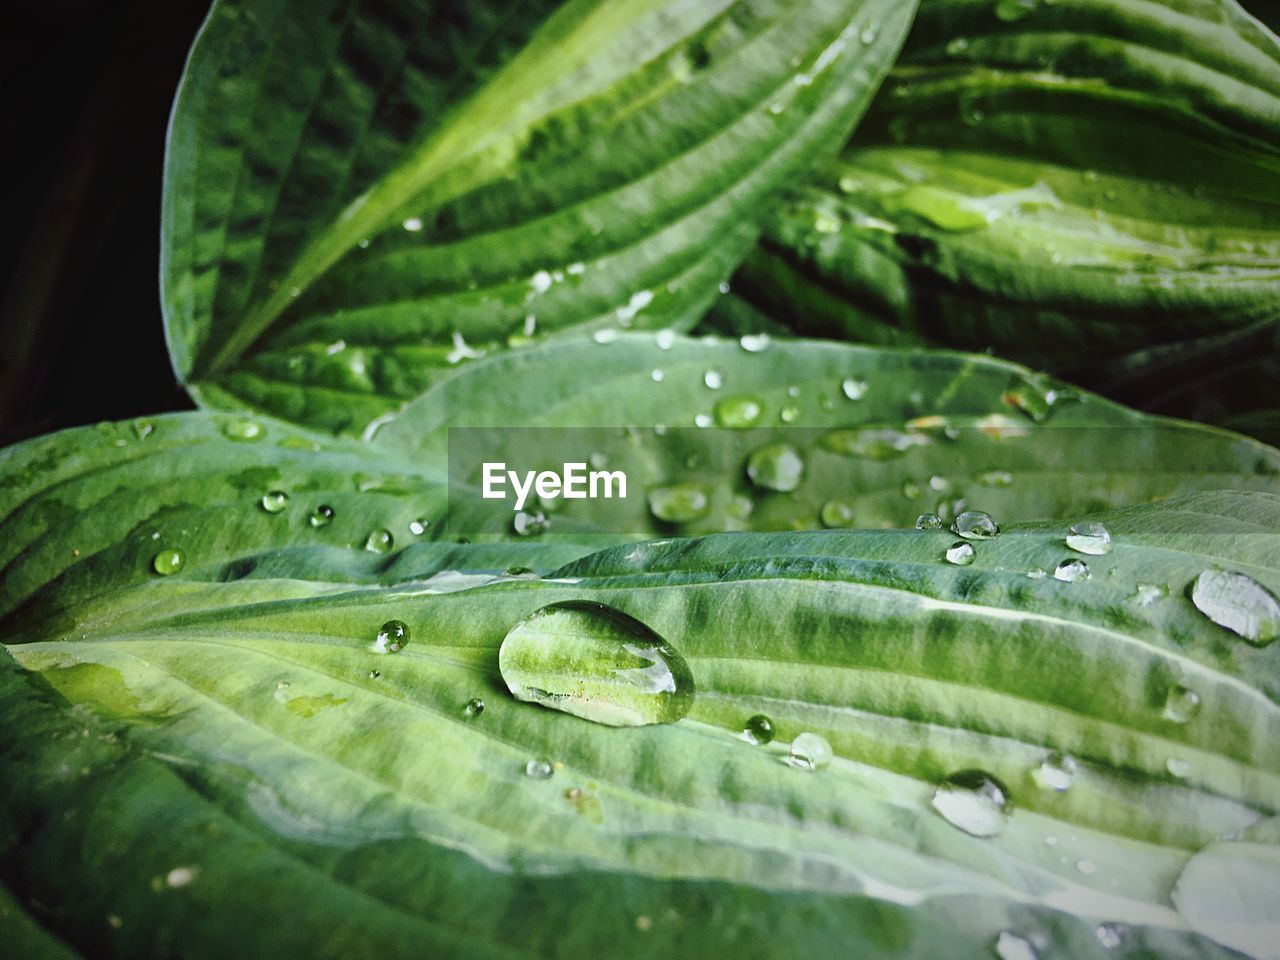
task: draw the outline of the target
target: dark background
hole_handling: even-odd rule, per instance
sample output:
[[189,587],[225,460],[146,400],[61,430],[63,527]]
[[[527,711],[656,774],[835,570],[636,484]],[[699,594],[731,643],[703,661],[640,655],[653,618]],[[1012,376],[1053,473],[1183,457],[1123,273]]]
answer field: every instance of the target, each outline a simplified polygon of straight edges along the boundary
[[[168,364],[158,298],[158,242],[164,137],[170,105],[188,49],[208,8],[208,0],[46,0],[37,4],[11,2],[0,16],[0,68],[6,107],[0,139],[0,179],[8,194],[0,245],[0,445],[62,427],[191,407]],[[1253,0],[1246,5],[1275,28],[1280,21],[1280,0]]]

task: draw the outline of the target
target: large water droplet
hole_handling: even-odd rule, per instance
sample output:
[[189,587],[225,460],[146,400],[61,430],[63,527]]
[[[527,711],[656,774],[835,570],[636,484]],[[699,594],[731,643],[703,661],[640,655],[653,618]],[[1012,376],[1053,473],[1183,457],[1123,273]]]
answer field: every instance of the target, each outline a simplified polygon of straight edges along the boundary
[[1071,583],[1086,581],[1090,576],[1090,569],[1085,561],[1073,557],[1060,562],[1055,569],[1054,578],[1062,582]]
[[[738,342],[743,350],[750,353],[759,353],[764,351],[768,346],[770,342],[770,336],[765,333],[743,335]],[[729,288],[725,284],[722,292],[727,293]]]
[[647,495],[649,508],[654,517],[662,522],[679,524],[688,523],[704,518],[709,513],[711,501],[707,490],[703,485],[690,481],[650,489]]
[[869,388],[868,382],[852,378],[849,378],[842,381],[841,387],[843,395],[850,400],[855,401],[861,400],[866,394]]
[[781,492],[792,492],[798,488],[803,477],[804,463],[800,454],[792,445],[784,443],[778,443],[759,448],[749,458],[747,464],[747,474],[753,484],[762,489]]
[[749,718],[744,727],[742,734],[743,739],[754,745],[764,745],[772,742],[775,736],[775,727],[771,718],[763,714],[758,714]]
[[364,546],[367,551],[375,553],[386,553],[391,550],[394,545],[394,537],[390,531],[386,529],[378,529],[370,533],[367,538]]
[[260,503],[262,509],[269,514],[278,514],[282,512],[287,508],[288,496],[284,491],[278,490],[272,490],[262,496]]
[[1201,699],[1198,693],[1182,685],[1176,684],[1169,688],[1163,711],[1163,717],[1175,723],[1184,724],[1190,722],[1200,710],[1201,704]]
[[1212,570],[1201,573],[1193,584],[1191,598],[1195,606],[1214,623],[1235,633],[1253,645],[1261,647],[1269,644],[1280,635],[1280,601],[1266,588],[1250,577],[1242,573]]
[[1066,541],[1068,547],[1078,552],[1089,555],[1098,556],[1109,554],[1112,548],[1112,536],[1108,528],[1104,524],[1094,521],[1086,521],[1071,525]]
[[939,785],[932,799],[932,806],[947,821],[967,834],[978,837],[993,837],[1002,831],[1008,819],[1008,792],[999,781],[989,774],[979,770],[964,770],[951,775]]
[[374,652],[381,654],[390,654],[399,652],[409,641],[409,627],[401,620],[388,620],[380,628],[370,649]]
[[422,536],[427,530],[430,524],[430,520],[424,516],[413,520],[408,524],[408,528],[411,534],[415,536]]
[[724,384],[724,376],[722,372],[714,367],[706,370],[703,377],[703,381],[706,387],[713,390],[719,390]]
[[596,602],[567,601],[546,606],[515,625],[503,641],[499,653],[499,667],[503,680],[516,699],[532,702],[610,726],[635,726],[678,721],[692,708],[695,692],[693,676],[682,656],[651,628],[625,613]]
[[1220,842],[1209,845],[1191,857],[1184,867],[1172,890],[1172,901],[1181,915],[1195,931],[1225,946],[1261,960],[1280,960],[1280,912],[1277,908],[1277,892],[1280,888],[1280,847],[1267,844],[1232,842]]
[[961,513],[956,517],[951,526],[952,532],[968,540],[988,540],[998,536],[1000,528],[995,519],[988,514],[980,511],[966,511]]
[[167,576],[177,573],[182,570],[185,565],[185,556],[182,550],[176,549],[167,549],[161,551],[154,556],[152,562],[152,569],[161,576]]
[[716,422],[720,427],[737,428],[753,426],[759,422],[763,414],[763,406],[756,398],[748,396],[727,397],[717,402],[713,410]]
[[791,745],[787,760],[792,766],[813,772],[827,767],[833,758],[833,750],[826,738],[812,732],[805,732],[796,736]]
[[965,541],[961,541],[954,544],[945,551],[945,560],[953,565],[966,566],[970,565],[976,560],[976,551],[972,544]]

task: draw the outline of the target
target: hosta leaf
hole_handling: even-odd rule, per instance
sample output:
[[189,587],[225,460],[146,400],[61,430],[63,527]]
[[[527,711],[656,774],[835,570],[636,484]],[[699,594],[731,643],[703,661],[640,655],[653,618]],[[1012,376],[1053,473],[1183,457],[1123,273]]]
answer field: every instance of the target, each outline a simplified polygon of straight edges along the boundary
[[925,1],[904,55],[848,150],[791,200],[733,286],[759,309],[806,332],[873,342],[935,343],[975,350],[987,348],[1100,388],[1110,386],[1113,362],[1135,351],[1229,334],[1280,317],[1280,42],[1230,0],[991,2],[975,0]]
[[208,406],[251,408],[330,430],[356,433],[468,358],[518,339],[574,325],[690,326],[752,244],[766,203],[778,185],[795,179],[848,136],[905,35],[915,4],[878,0],[693,2],[571,0],[561,4],[393,4],[372,0],[218,0],[195,46],[173,111],[166,170],[162,284],[170,348],[179,377]]
[[[1225,929],[1201,878],[1247,845],[1258,881],[1275,887],[1268,823],[1280,810],[1276,647],[1253,647],[1201,614],[1183,592],[1204,571],[1227,565],[1276,592],[1280,497],[1259,493],[1210,495],[1106,516],[1115,544],[1078,583],[1026,576],[1064,557],[1066,526],[1024,528],[984,543],[967,569],[940,561],[946,534],[892,531],[734,535],[620,547],[573,562],[546,579],[509,579],[442,593],[421,582],[378,585],[281,576],[227,582],[181,572],[114,589],[81,584],[75,608],[50,616],[39,600],[3,622],[10,663],[0,668],[0,708],[12,737],[0,749],[6,834],[24,840],[5,852],[6,869],[58,937],[98,955],[278,956],[401,956],[454,950],[477,956],[652,956],[738,950],[749,956],[847,956],[851,941],[863,957],[989,956],[994,943],[1052,944],[1071,957],[1135,955],[1226,957],[1205,934],[1252,950],[1259,900],[1246,900],[1245,924]],[[560,599],[604,602],[646,623],[682,652],[698,685],[693,712],[678,724],[618,730],[509,698],[497,673],[497,644],[519,618]],[[943,777],[974,767],[1000,779],[1013,801],[994,836],[971,837],[936,812],[930,800]],[[801,731],[827,737],[837,757],[812,773],[783,762]],[[390,619],[406,624],[410,642],[393,656],[370,652],[372,636]],[[748,716],[771,715],[779,741],[754,747],[737,736]],[[1067,790],[1036,786],[1062,753],[1075,760]],[[1169,695],[1187,689],[1200,697],[1191,716],[1169,716]],[[527,761],[544,757],[553,764],[547,779],[527,775]],[[479,696],[486,708],[468,716],[463,705]],[[298,538],[297,557],[322,549]]]
[[[610,469],[625,469],[632,483],[648,489],[679,482],[703,485],[713,506],[705,516],[682,527],[687,533],[731,529],[812,529],[827,521],[835,526],[910,527],[921,513],[955,514],[965,505],[995,514],[1003,522],[1065,516],[1214,488],[1275,489],[1280,456],[1270,447],[1216,430],[1145,416],[999,360],[953,353],[865,348],[811,341],[727,341],[635,333],[602,340],[562,341],[482,360],[422,396],[375,434],[374,445],[416,460],[444,460],[451,428],[485,428],[485,460],[521,463],[556,438],[580,459],[595,451],[582,443],[605,443]],[[781,444],[792,445],[804,463],[804,476],[795,492],[776,493],[752,483],[746,469],[753,452]],[[671,533],[638,498],[614,529]],[[758,409],[742,430],[715,429],[744,400]],[[610,441],[611,431],[591,431],[581,440],[566,427],[659,427]],[[596,515],[597,502],[564,503],[551,522]],[[882,438],[902,449],[885,449]]]

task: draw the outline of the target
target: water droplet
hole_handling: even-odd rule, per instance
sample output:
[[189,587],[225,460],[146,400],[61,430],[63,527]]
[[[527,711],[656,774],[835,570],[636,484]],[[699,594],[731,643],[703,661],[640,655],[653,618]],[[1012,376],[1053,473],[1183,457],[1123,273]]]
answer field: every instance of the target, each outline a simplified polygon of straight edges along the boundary
[[592,335],[593,341],[598,344],[605,344],[612,343],[619,339],[620,333],[615,329],[609,327],[604,329],[596,330]]
[[919,514],[915,522],[915,529],[923,531],[944,530],[944,521],[938,515],[930,513]]
[[695,482],[688,481],[675,484],[652,488],[648,492],[648,502],[649,508],[654,517],[663,522],[680,524],[692,522],[703,518],[708,514],[711,502],[708,490],[702,485]]
[[1007,930],[999,933],[993,948],[996,956],[1001,960],[1038,960],[1036,952],[1030,941]]
[[[745,351],[749,353],[760,353],[767,349],[770,342],[770,336],[766,333],[742,335],[739,340],[740,347]],[[727,284],[722,292],[728,293]]]
[[964,770],[951,775],[939,785],[932,799],[932,806],[946,821],[966,833],[976,837],[994,837],[1002,831],[1008,819],[1008,793],[1002,784],[991,775],[979,770]]
[[998,523],[989,514],[979,511],[966,511],[961,513],[956,517],[951,526],[952,532],[968,540],[987,540],[992,539],[998,535],[1000,530]]
[[1023,377],[1012,385],[1003,396],[1003,401],[1016,409],[1025,416],[1035,422],[1044,422],[1051,416],[1055,405],[1060,399],[1058,389],[1045,378],[1033,375]]
[[309,522],[312,527],[318,528],[328,526],[332,521],[335,515],[334,509],[330,506],[326,504],[320,504],[310,515]]
[[979,473],[974,475],[974,482],[984,486],[995,488],[1007,488],[1012,486],[1014,482],[1014,477],[1012,473],[1002,470],[992,470]]
[[812,772],[828,767],[833,757],[832,747],[825,737],[811,732],[803,732],[795,737],[791,745],[787,760],[791,766]]
[[658,331],[655,335],[655,343],[658,348],[664,351],[670,350],[675,343],[676,335],[674,331],[669,329],[665,329]]
[[1079,772],[1079,766],[1075,758],[1068,754],[1055,753],[1048,756],[1033,773],[1032,777],[1039,789],[1055,792],[1065,792],[1072,786]]
[[782,422],[790,424],[798,420],[801,414],[799,407],[792,405],[788,405],[781,409],[779,417]]
[[394,536],[388,529],[379,529],[370,533],[367,538],[364,546],[367,551],[375,553],[386,553],[391,550],[394,545]]
[[538,536],[546,532],[550,527],[550,521],[545,513],[541,511],[517,511],[513,517],[512,528],[516,535],[523,537],[529,537]]
[[1141,607],[1147,607],[1168,594],[1162,586],[1140,583],[1129,601]]
[[653,382],[658,383],[662,382],[665,378],[665,373],[660,369],[653,369],[650,374],[650,378]]
[[165,880],[167,886],[171,888],[179,888],[184,887],[191,883],[198,875],[199,871],[197,867],[193,866],[183,866],[174,868],[167,873]]
[[466,702],[463,708],[463,714],[468,720],[477,717],[484,711],[485,707],[484,701],[479,698],[472,698]]
[[760,448],[749,456],[746,471],[749,478],[756,487],[766,490],[781,492],[793,492],[800,486],[804,470],[804,462],[799,452],[791,444],[777,443]]
[[1037,0],[998,0],[995,9],[997,18],[1006,22],[1014,22],[1022,19],[1035,10]]
[[548,759],[530,759],[525,766],[524,771],[525,775],[531,779],[542,780],[548,779],[554,774],[554,766]]
[[535,294],[540,294],[549,290],[553,282],[551,274],[545,270],[539,270],[532,275],[530,279],[529,284]]
[[261,425],[251,420],[235,420],[225,424],[222,429],[223,434],[230,440],[243,442],[260,440],[265,435],[265,431]]
[[370,648],[373,652],[381,654],[391,654],[399,652],[409,641],[409,627],[401,620],[389,620],[383,624]]
[[1059,581],[1069,583],[1081,582],[1089,579],[1091,575],[1090,569],[1085,561],[1075,558],[1069,558],[1060,562],[1054,570],[1054,578]]
[[132,427],[135,437],[139,440],[145,440],[154,432],[155,428],[154,423],[144,420],[138,420],[133,422]]
[[1172,776],[1179,779],[1185,779],[1190,776],[1192,769],[1190,764],[1185,760],[1178,758],[1169,758],[1166,762],[1166,770]]
[[161,576],[167,576],[177,573],[182,570],[185,565],[185,556],[182,550],[176,549],[169,549],[161,551],[154,556],[152,562],[152,569]]
[[1173,904],[1193,930],[1225,946],[1259,960],[1277,960],[1280,956],[1280,915],[1276,908],[1276,891],[1280,889],[1280,847],[1269,844],[1238,842],[1217,842],[1204,847],[1188,860],[1174,885],[1171,896]]
[[1090,876],[1095,875],[1097,868],[1095,862],[1087,858],[1082,858],[1076,861],[1075,866],[1076,870],[1083,875]]
[[675,722],[688,713],[695,696],[694,679],[682,655],[649,627],[623,612],[592,601],[565,601],[545,607],[513,626],[499,649],[499,669],[504,682],[517,699],[538,704],[610,726],[633,726]]
[[262,496],[260,502],[261,508],[266,512],[270,514],[278,514],[282,512],[286,509],[288,499],[288,495],[283,491],[279,490],[272,490]]
[[966,541],[960,541],[949,547],[945,553],[945,560],[953,565],[966,566],[970,565],[976,560],[976,551],[972,544]]
[[915,432],[904,432],[891,428],[868,427],[864,428],[834,430],[823,437],[822,445],[836,454],[882,461],[902,456],[914,447],[929,445],[932,441],[926,434]]
[[970,41],[964,37],[957,37],[948,42],[945,49],[948,55],[956,56],[964,52],[968,49]]
[[1264,647],[1280,636],[1280,601],[1266,588],[1250,577],[1242,573],[1212,570],[1201,573],[1192,585],[1191,598],[1198,610],[1216,624],[1233,632],[1255,646]]
[[1122,945],[1127,931],[1127,925],[1116,923],[1106,923],[1098,926],[1095,930],[1095,935],[1100,945],[1105,949],[1109,950],[1114,949]]
[[723,374],[720,370],[713,368],[706,370],[703,377],[703,381],[706,387],[713,390],[718,390],[724,385],[724,378]]
[[421,536],[425,534],[430,524],[430,520],[424,516],[413,520],[408,524],[408,528],[411,534],[415,536]]
[[1101,556],[1110,553],[1112,546],[1112,536],[1108,528],[1104,524],[1094,521],[1084,521],[1070,526],[1066,542],[1069,548],[1081,553],[1094,556]]
[[764,745],[772,742],[775,736],[775,727],[771,718],[763,714],[757,714],[748,719],[742,732],[743,739],[754,745]]
[[820,520],[825,527],[832,528],[848,528],[854,525],[856,514],[856,505],[847,501],[839,500],[830,500],[823,505],[820,511]]
[[756,398],[748,396],[725,397],[717,402],[713,410],[716,422],[720,427],[733,428],[749,427],[758,423],[763,415],[763,406]]
[[1162,715],[1173,723],[1184,724],[1190,722],[1199,712],[1201,705],[1201,697],[1192,689],[1176,684],[1169,688]]
[[841,388],[842,392],[846,398],[852,401],[857,401],[863,399],[869,389],[869,384],[865,381],[849,378],[842,381]]

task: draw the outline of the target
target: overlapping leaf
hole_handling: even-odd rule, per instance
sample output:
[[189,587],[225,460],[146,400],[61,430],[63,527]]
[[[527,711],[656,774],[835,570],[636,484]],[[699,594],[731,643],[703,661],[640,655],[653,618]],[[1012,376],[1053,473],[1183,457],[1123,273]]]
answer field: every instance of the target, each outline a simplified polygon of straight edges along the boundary
[[167,161],[162,279],[169,343],[177,372],[203,402],[216,407],[245,406],[329,430],[358,432],[464,360],[517,339],[576,325],[690,326],[751,245],[772,192],[836,150],[868,102],[906,32],[915,4],[881,0],[824,0],[814,3],[699,1],[508,5],[259,0],[216,2],[192,54],[174,110]]

